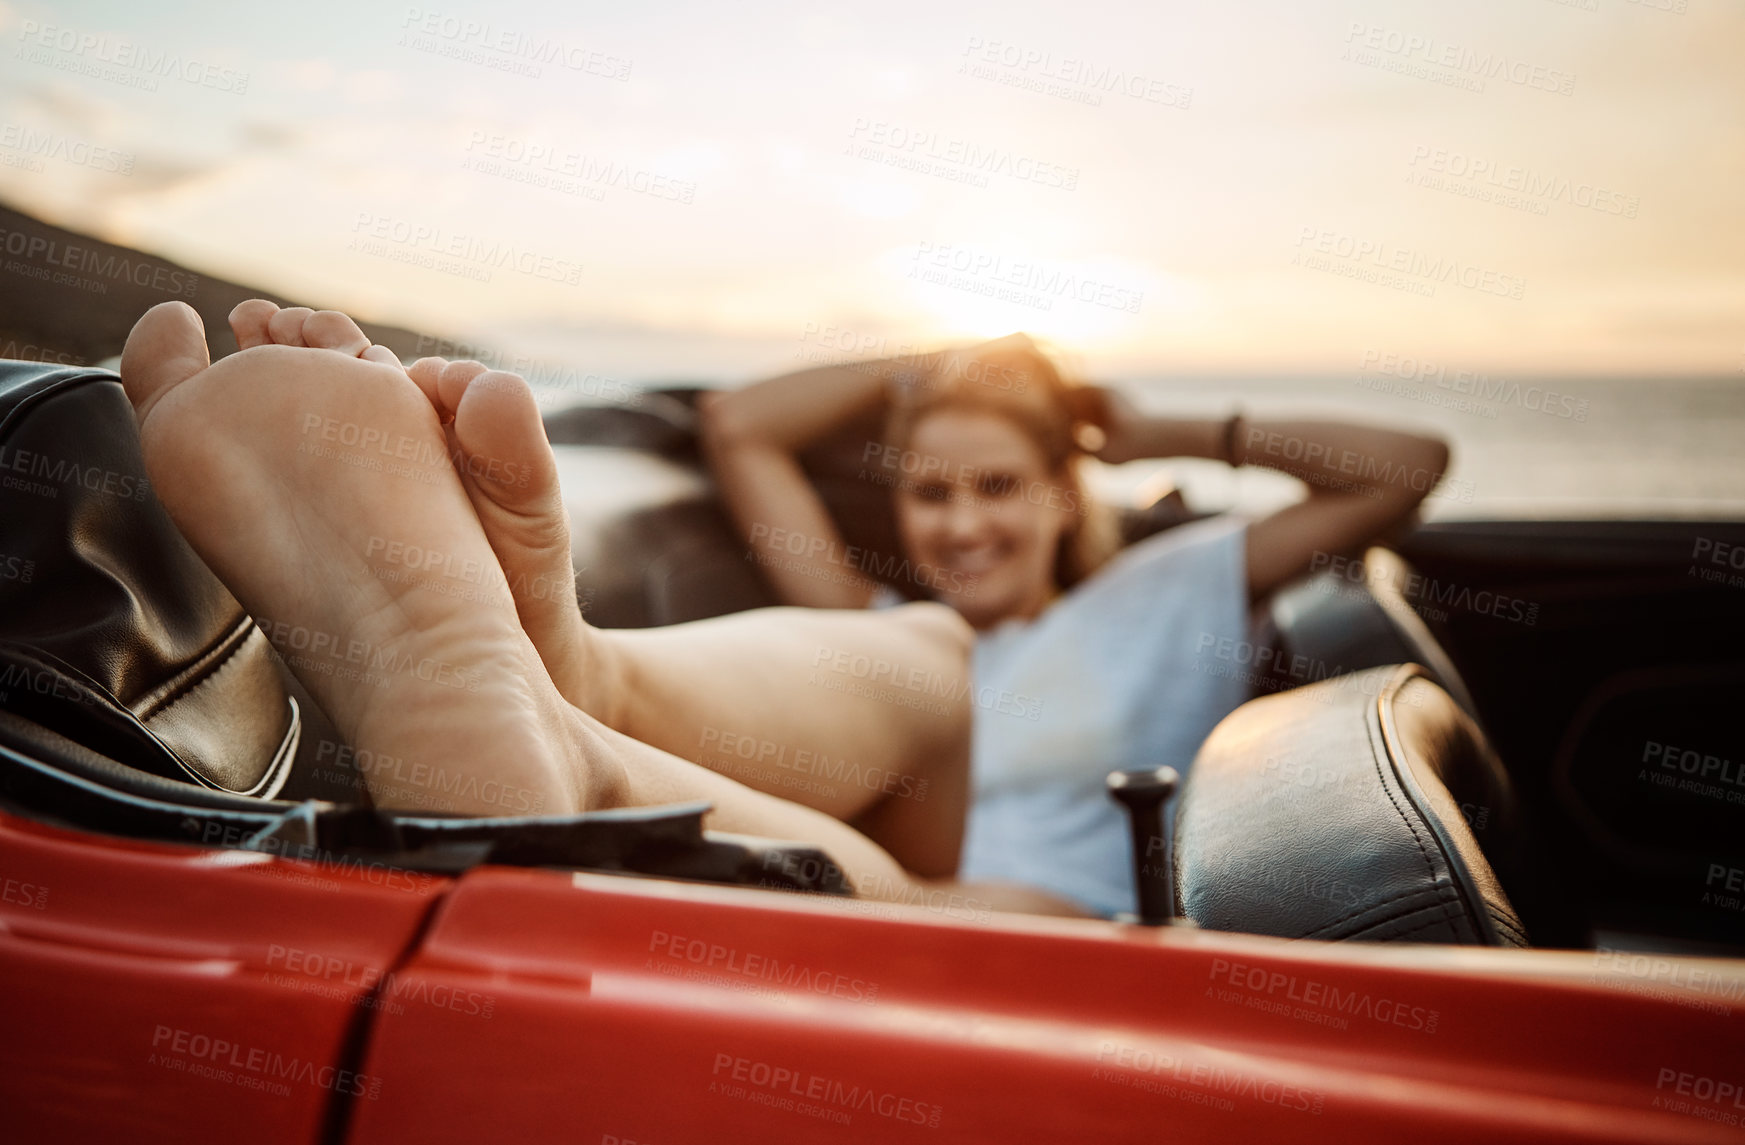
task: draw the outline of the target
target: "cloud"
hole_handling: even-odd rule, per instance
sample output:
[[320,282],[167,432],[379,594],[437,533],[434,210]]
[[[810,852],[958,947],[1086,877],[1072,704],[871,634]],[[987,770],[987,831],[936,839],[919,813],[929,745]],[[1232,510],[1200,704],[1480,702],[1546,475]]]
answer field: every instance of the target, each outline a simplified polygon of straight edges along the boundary
[[[318,18],[345,0],[318,0],[309,21],[244,11],[222,33],[254,78],[244,98],[183,84],[142,92],[24,62],[0,82],[1,114],[135,153],[132,178],[65,166],[40,173],[0,168],[0,187],[31,211],[140,242],[265,288],[388,312],[410,324],[541,322],[647,329],[648,371],[696,356],[677,347],[785,337],[790,328],[870,315],[917,340],[1052,322],[1083,351],[1164,367],[1185,360],[1231,369],[1343,363],[1379,327],[1498,366],[1587,362],[1598,341],[1569,334],[1604,327],[1606,360],[1621,369],[1735,365],[1710,350],[1745,284],[1745,231],[1730,224],[1745,163],[1745,70],[1735,66],[1745,15],[1695,3],[1685,15],[1609,0],[1595,10],[1544,1],[1402,10],[1381,0],[1350,0],[1339,14],[1281,0],[1138,11],[1102,24],[1039,2],[970,14],[902,0],[864,17],[792,13],[772,5],[731,14],[698,5],[678,21],[627,8],[556,27],[530,4],[506,0],[492,26],[634,57],[624,82],[548,64],[537,77],[515,71],[478,44],[400,45],[401,16],[360,13],[339,38]],[[925,284],[882,271],[881,254],[926,242],[972,247],[1145,290],[1141,312],[1002,303],[1006,281]],[[1502,301],[1443,282],[1432,297],[1387,289],[1348,274],[1289,265],[1305,226],[1508,273],[1529,283],[1525,301]],[[419,268],[427,250],[361,257],[347,250],[359,214],[410,219],[453,236],[514,243],[586,266],[573,287],[500,272],[488,282]],[[1482,92],[1425,80],[1407,59],[1383,69],[1340,59],[1354,18],[1577,74],[1568,97],[1493,78]],[[1574,190],[1510,207],[1484,179],[1450,180],[1414,157],[1429,148],[1641,200],[1629,219],[1581,205]],[[159,43],[201,43],[210,26],[192,3],[110,10],[102,32]],[[996,174],[982,186],[965,181],[965,148],[1045,160],[1080,172],[1072,192]],[[1190,109],[1164,108],[1082,79],[1110,69],[1194,87]],[[972,76],[960,72],[972,37],[1047,53],[1048,64]],[[854,124],[872,117],[937,135],[933,142],[844,156]],[[695,185],[682,205],[590,171],[647,171]],[[513,140],[501,154],[473,139]]]

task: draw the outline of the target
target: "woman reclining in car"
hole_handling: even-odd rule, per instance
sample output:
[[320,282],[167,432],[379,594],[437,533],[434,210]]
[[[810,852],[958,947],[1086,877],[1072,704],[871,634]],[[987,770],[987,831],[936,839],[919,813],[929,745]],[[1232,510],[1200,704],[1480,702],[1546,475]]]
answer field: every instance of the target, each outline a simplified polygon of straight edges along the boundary
[[[1134,896],[1125,813],[1105,793],[1110,770],[1168,765],[1185,774],[1202,740],[1248,693],[1246,674],[1215,656],[1246,637],[1249,603],[1308,570],[1314,556],[1357,550],[1410,516],[1447,467],[1448,449],[1438,440],[1372,428],[1314,421],[1188,420],[1145,417],[1116,393],[1072,386],[1028,338],[1020,335],[916,360],[855,363],[805,370],[719,396],[704,405],[705,442],[727,504],[769,580],[786,603],[829,609],[865,609],[901,599],[865,576],[843,576],[845,541],[797,461],[796,452],[870,409],[889,409],[885,437],[863,449],[863,476],[890,487],[902,550],[902,578],[956,611],[975,628],[971,791],[959,878],[1022,883],[1102,914],[1128,909]],[[1195,457],[1277,468],[1305,481],[1307,498],[1253,524],[1229,516],[1180,527],[1119,552],[1112,525],[1083,485],[1081,430],[1097,423],[1103,439],[1095,455],[1112,463],[1147,457]]]
[[[688,800],[711,801],[710,829],[805,841],[828,851],[861,896],[908,902],[945,885],[1003,909],[1104,913],[1129,905],[1125,837],[1100,791],[1110,767],[1186,763],[1201,737],[1243,697],[1239,684],[1193,665],[1195,640],[1241,635],[1247,601],[1305,570],[1313,553],[1352,550],[1408,517],[1446,465],[1446,447],[1428,438],[1337,424],[1155,421],[1107,398],[1105,459],[1188,454],[1282,467],[1311,481],[1307,499],[1263,521],[1187,525],[1112,558],[1084,505],[1073,429],[1079,396],[1024,339],[934,357],[893,419],[891,446],[944,460],[943,476],[895,488],[909,558],[947,570],[937,600],[869,612],[875,592],[776,567],[770,576],[794,604],[657,630],[595,630],[576,609],[567,519],[534,395],[518,376],[432,357],[406,368],[343,315],[253,301],[230,316],[242,352],[211,365],[198,317],[181,302],[153,307],[130,334],[120,372],[137,417],[149,477],[178,527],[249,612],[369,646],[392,670],[349,684],[301,656],[293,668],[354,748],[533,791],[550,814]],[[793,462],[793,449],[881,397],[890,369],[805,371],[719,400],[707,410],[708,440],[735,516],[754,539],[760,522],[834,540],[834,529]],[[841,761],[898,782],[793,782],[799,753]],[[1039,698],[1035,719],[976,707],[990,687]],[[431,576],[405,577],[382,557],[411,549],[444,555]],[[1284,460],[1305,455],[1337,458],[1337,487]],[[988,385],[995,366],[1037,379],[1021,391]],[[445,809],[489,816],[503,809],[485,804]],[[388,808],[404,791],[372,792]]]

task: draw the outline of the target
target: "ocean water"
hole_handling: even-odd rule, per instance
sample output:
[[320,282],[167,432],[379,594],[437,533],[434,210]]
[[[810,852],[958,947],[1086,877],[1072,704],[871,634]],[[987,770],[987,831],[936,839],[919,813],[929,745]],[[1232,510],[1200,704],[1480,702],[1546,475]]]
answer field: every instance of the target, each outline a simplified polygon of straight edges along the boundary
[[[1222,418],[1239,406],[1251,419],[1278,416],[1325,417],[1438,432],[1453,445],[1454,462],[1445,484],[1424,505],[1426,519],[1745,519],[1745,370],[1732,376],[1675,379],[1583,378],[1420,378],[1410,367],[1390,373],[1361,369],[1342,376],[1247,376],[1129,380],[1118,383],[1148,413]],[[1097,493],[1118,502],[1146,499],[1168,484],[1178,485],[1197,510],[1263,512],[1301,496],[1296,482],[1256,466],[1235,470],[1216,462],[1174,458],[1101,468],[1092,478]],[[577,401],[620,401],[623,395],[569,386],[542,394],[542,404],[551,409]]]
[[[1745,376],[1684,379],[1417,379],[1409,368],[1404,375],[1359,370],[1342,377],[1292,378],[1154,379],[1127,387],[1147,412],[1223,417],[1237,403],[1248,416],[1333,416],[1383,425],[1435,430],[1451,443],[1455,457],[1446,484],[1425,505],[1428,519],[1684,518],[1745,520]],[[1129,496],[1148,480],[1174,479],[1196,507],[1260,510],[1295,496],[1295,484],[1274,474],[1204,462],[1136,462],[1101,476],[1100,488],[1110,496]]]

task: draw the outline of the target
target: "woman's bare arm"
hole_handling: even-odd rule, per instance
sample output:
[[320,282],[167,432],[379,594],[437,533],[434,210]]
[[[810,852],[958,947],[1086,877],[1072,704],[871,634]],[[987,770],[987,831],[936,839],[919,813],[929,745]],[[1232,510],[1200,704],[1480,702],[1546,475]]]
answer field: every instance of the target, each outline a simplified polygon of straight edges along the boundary
[[1309,569],[1316,553],[1344,553],[1364,546],[1405,521],[1444,476],[1451,458],[1447,444],[1439,438],[1341,422],[1309,420],[1219,420],[1156,418],[1141,413],[1118,394],[1107,393],[1107,440],[1099,456],[1113,463],[1145,457],[1200,457],[1274,469],[1304,481],[1308,496],[1250,526],[1245,550],[1250,597],[1263,596]]
[[703,445],[735,524],[784,603],[825,608],[860,608],[869,605],[877,584],[851,567],[845,542],[798,461],[799,450],[856,416],[874,409],[883,399],[888,381],[899,372],[926,365],[922,360],[885,360],[826,366],[791,373],[732,392],[710,395],[701,403]]

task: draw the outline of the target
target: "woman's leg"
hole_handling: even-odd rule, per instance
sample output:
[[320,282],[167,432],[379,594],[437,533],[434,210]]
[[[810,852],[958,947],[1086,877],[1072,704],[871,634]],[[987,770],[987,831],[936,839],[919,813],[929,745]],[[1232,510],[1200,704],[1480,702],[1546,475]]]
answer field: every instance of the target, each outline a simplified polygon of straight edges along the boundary
[[441,554],[461,568],[497,566],[429,404],[396,366],[307,345],[301,336],[255,347],[210,367],[199,319],[184,303],[156,306],[136,325],[123,356],[122,377],[136,411],[147,471],[164,506],[190,543],[264,628],[348,741],[363,753],[407,760],[429,773],[460,778],[449,810],[479,814],[505,813],[485,791],[515,785],[551,814],[699,798],[715,804],[705,822],[713,828],[806,841],[823,848],[842,866],[852,885],[874,898],[905,899],[921,887],[879,846],[828,815],[761,794],[621,734],[562,699],[523,630],[502,574],[484,575],[463,595],[446,582],[383,577],[375,558],[392,543]]
[[[431,358],[407,371],[438,412],[464,488],[508,582],[522,624],[563,697],[611,728],[756,789],[857,824],[910,870],[928,877],[947,877],[957,868],[968,799],[968,751],[972,708],[968,659],[973,635],[959,616],[940,605],[917,605],[876,613],[777,608],[650,630],[600,630],[586,624],[576,604],[568,518],[536,400],[523,379],[475,364]],[[241,347],[308,344],[361,355],[369,342],[354,325],[253,301],[239,306],[230,319]],[[476,587],[478,568],[390,537],[378,541],[376,556],[386,574],[414,568],[426,582],[445,583],[462,593]]]
[[971,718],[967,626],[943,606],[911,606],[878,614],[790,608],[763,609],[685,625],[643,630],[589,630],[617,667],[622,689],[612,727],[753,787],[854,823],[915,873],[938,879],[957,870],[969,794],[968,755]]

